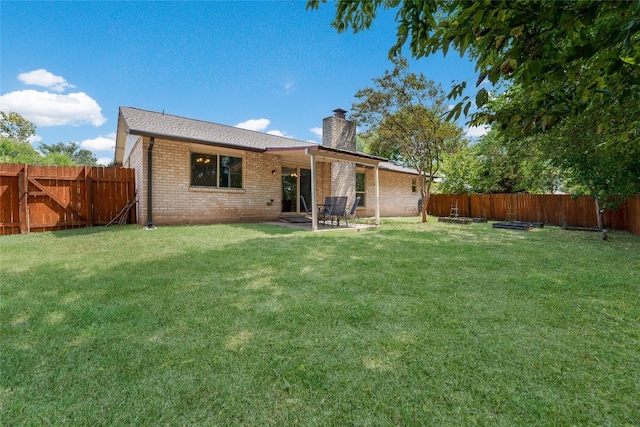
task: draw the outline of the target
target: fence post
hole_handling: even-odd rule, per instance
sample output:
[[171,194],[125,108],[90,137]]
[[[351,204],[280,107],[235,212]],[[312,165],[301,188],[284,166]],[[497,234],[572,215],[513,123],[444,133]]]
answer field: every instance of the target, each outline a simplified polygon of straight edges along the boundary
[[92,168],[86,165],[84,169],[85,179],[85,191],[84,198],[85,212],[84,212],[88,227],[92,227],[94,218],[93,219],[92,198],[92,185],[91,172]]
[[19,203],[19,212],[20,232],[23,234],[30,232],[29,216],[28,199],[28,185],[27,166],[26,164],[22,166],[22,170],[18,174]]

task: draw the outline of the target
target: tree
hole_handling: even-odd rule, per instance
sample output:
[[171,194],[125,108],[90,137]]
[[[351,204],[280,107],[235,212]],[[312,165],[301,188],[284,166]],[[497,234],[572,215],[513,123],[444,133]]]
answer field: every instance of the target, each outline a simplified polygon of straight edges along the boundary
[[454,152],[465,145],[462,129],[445,121],[447,107],[445,95],[441,88],[421,74],[409,73],[408,62],[403,58],[394,58],[395,68],[391,71],[386,71],[383,77],[373,79],[375,86],[359,90],[354,96],[361,101],[353,104],[351,118],[363,128],[363,138],[370,141],[374,139],[378,149],[387,152],[397,151],[403,163],[416,169],[421,193],[422,207],[422,222],[428,221],[426,215],[432,184],[440,167],[444,154]]
[[46,165],[65,166],[77,166],[68,154],[64,153],[56,152],[52,152],[45,155],[42,159],[42,164]]
[[29,142],[30,138],[36,134],[36,126],[17,113],[13,112],[7,113],[0,111],[1,118],[0,123],[0,162],[30,164],[34,165],[83,166],[97,166],[97,159],[91,151],[84,149],[80,149],[79,144],[75,142],[64,143],[60,142],[52,145],[41,143],[39,147],[42,155],[33,148]]
[[559,168],[555,167],[541,150],[539,145],[534,142],[535,136],[509,138],[500,134],[496,129],[491,129],[489,133],[479,138],[477,143],[460,152],[446,158],[443,167],[444,180],[440,187],[441,191],[455,193],[553,193],[561,184]]
[[20,114],[13,112],[6,113],[0,110],[0,135],[20,143],[29,143],[30,138],[35,135],[35,125],[21,116]]
[[481,167],[481,160],[477,157],[473,146],[468,146],[452,154],[445,157],[443,161],[442,172],[443,178],[438,187],[438,192],[446,194],[468,194],[478,192],[475,183]]
[[72,165],[87,166],[97,166],[97,159],[91,151],[84,149],[79,149],[79,144],[75,142],[64,143],[58,142],[59,143],[50,145],[42,143],[39,148],[45,156],[49,156],[52,158],[58,158],[61,162],[63,156],[67,156],[70,160]]
[[370,154],[389,159],[391,162],[402,163],[404,160],[398,148],[399,147],[390,146],[383,141],[381,139],[378,134],[372,131],[366,134],[358,134],[356,145],[358,151]]
[[[390,51],[390,57],[398,56],[408,40],[412,56],[418,58],[440,51],[446,55],[450,47],[475,60],[479,86],[486,80],[497,86],[504,82],[520,85],[524,90],[533,93],[527,115],[516,115],[507,110],[493,116],[473,115],[473,123],[502,121],[525,131],[546,130],[566,117],[578,115],[594,103],[623,101],[628,98],[637,97],[640,91],[640,1],[556,1],[552,0],[530,1],[501,1],[432,0],[418,2],[391,0],[356,1],[337,0],[334,26],[339,32],[351,29],[355,32],[369,29],[379,9],[396,9],[397,34],[395,43]],[[463,112],[467,115],[473,101],[466,97],[449,113],[456,118]],[[481,87],[474,98],[478,107],[484,105],[490,97],[487,90]],[[466,85],[465,81],[455,85],[449,96],[460,96]],[[318,8],[321,0],[309,0],[307,8]]]
[[33,165],[42,164],[42,157],[30,144],[16,141],[0,135],[0,163],[31,164]]
[[640,109],[640,101],[628,102],[609,105],[595,105],[579,116],[566,119],[545,136],[538,139],[546,152],[550,153],[552,161],[564,171],[564,175],[573,195],[585,194],[595,198],[599,229],[603,229],[603,215],[606,209],[618,209],[629,196],[640,193],[640,120],[636,114]]
[[[525,137],[507,122],[496,128],[502,137],[526,147],[533,153],[542,153],[550,167],[559,169],[567,191],[574,195],[589,195],[595,199],[599,225],[601,229],[604,210],[618,208],[629,196],[640,192],[640,119],[637,114],[640,109],[640,96],[616,100],[604,99],[596,100],[582,112],[565,117],[547,132]],[[515,116],[525,116],[530,109],[536,94],[525,90],[520,86],[516,85],[489,102],[485,108],[490,116],[496,111],[510,110]],[[544,82],[541,87],[545,88]]]
[[60,150],[50,150],[44,155],[35,150],[29,143],[18,142],[14,140],[4,137],[0,137],[0,163],[10,163],[34,165],[74,166],[80,164],[67,152]]

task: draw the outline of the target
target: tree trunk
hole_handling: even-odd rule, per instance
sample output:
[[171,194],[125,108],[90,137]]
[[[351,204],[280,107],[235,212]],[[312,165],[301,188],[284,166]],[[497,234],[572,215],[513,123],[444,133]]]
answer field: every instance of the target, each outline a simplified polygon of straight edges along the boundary
[[422,222],[428,222],[427,214],[427,210],[429,201],[430,195],[427,191],[422,196]]
[[426,183],[425,184],[421,190],[422,202],[422,221],[423,223],[428,222],[427,214],[427,210],[430,197],[430,191],[431,183],[430,181]]
[[422,223],[428,222],[427,213],[427,209],[430,196],[431,180],[427,180],[423,172],[419,172],[420,187],[421,201],[421,205]]
[[596,196],[595,201],[595,206],[597,218],[597,224],[598,230],[602,231],[603,229],[603,218],[604,210],[600,210],[600,203],[598,198]]

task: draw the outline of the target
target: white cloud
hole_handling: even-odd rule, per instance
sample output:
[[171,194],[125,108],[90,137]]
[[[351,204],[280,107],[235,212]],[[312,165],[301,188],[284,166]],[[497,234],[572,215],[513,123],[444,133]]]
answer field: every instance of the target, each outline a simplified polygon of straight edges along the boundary
[[15,111],[38,126],[49,126],[72,125],[91,124],[97,127],[106,122],[106,118],[101,113],[101,108],[96,101],[85,93],[81,92],[64,95],[33,90],[25,90],[11,92],[0,96],[0,111]]
[[310,131],[319,137],[322,138],[323,134],[322,128],[320,127],[313,127],[315,128],[311,128]]
[[267,127],[271,124],[270,120],[265,118],[259,119],[251,119],[238,124],[234,127],[250,130],[262,132],[272,135],[284,137],[291,138],[291,136],[287,135],[283,132],[278,130],[272,130],[266,131]]
[[37,144],[41,142],[43,138],[41,136],[37,135],[33,135],[28,138],[28,142],[32,145],[33,145]]
[[270,124],[270,120],[263,118],[259,119],[251,119],[241,123],[237,124],[236,127],[249,130],[258,131],[262,131],[266,129]]
[[80,144],[80,148],[96,151],[113,150],[115,146],[115,140],[116,136],[115,132],[114,132],[105,136],[100,136],[96,138],[83,140]]
[[102,157],[97,159],[97,163],[100,165],[108,166],[113,160],[113,158],[106,157]]
[[69,88],[75,87],[67,82],[63,77],[54,75],[45,69],[39,69],[32,71],[19,74],[17,79],[28,85],[32,85],[44,87],[59,93]]
[[471,126],[466,129],[465,134],[468,137],[479,137],[484,135],[488,133],[490,129],[490,126],[486,125],[481,125],[483,126]]
[[287,95],[293,92],[295,88],[295,86],[293,82],[286,82],[284,86],[285,92]]

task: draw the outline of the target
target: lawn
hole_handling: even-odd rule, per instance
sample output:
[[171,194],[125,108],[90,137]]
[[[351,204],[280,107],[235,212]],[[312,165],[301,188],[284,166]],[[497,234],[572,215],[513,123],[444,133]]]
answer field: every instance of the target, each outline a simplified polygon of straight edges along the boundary
[[261,224],[164,227],[149,232],[135,225],[0,237],[0,425],[377,425],[555,425],[640,425],[640,238],[625,232],[611,232],[607,243],[596,233],[572,232],[550,227],[526,232],[492,229],[490,224],[457,225],[406,219],[386,219],[377,231],[312,233]]

